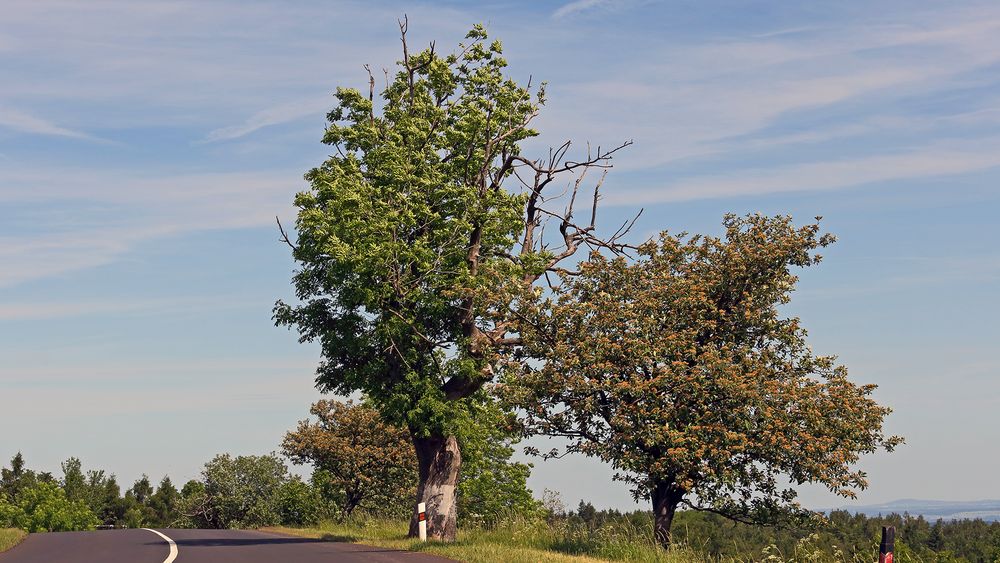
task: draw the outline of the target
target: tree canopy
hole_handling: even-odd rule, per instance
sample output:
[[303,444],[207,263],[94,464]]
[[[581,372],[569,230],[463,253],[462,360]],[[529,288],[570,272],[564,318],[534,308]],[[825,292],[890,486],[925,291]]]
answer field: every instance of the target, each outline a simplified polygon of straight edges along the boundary
[[[512,330],[510,303],[584,244],[616,248],[615,236],[605,241],[596,237],[593,212],[580,222],[573,216],[578,190],[583,201],[583,178],[590,167],[608,168],[614,150],[597,149],[579,160],[567,160],[568,142],[538,161],[522,157],[521,142],[538,134],[529,126],[544,102],[544,87],[522,86],[507,75],[500,41],[489,41],[483,26],[474,27],[455,53],[441,55],[434,45],[415,54],[408,51],[405,22],[401,22],[403,56],[396,73],[385,72],[385,86],[376,96],[376,77],[370,74],[367,92],[339,87],[323,142],[334,147],[334,155],[306,175],[311,189],[297,195],[296,240],[285,237],[299,266],[293,280],[299,305],[277,303],[274,316],[278,324],[297,328],[303,341],[319,341],[323,357],[315,378],[320,389],[345,395],[361,391],[388,421],[410,429],[419,464],[418,500],[428,503],[428,529],[432,537],[454,539],[456,510],[455,489],[462,460],[456,434],[501,361],[521,343]],[[566,201],[556,205],[545,189],[566,174],[571,187]],[[541,225],[549,220],[554,224],[547,240]]]
[[282,499],[282,488],[289,480],[287,466],[275,455],[261,455],[232,456],[228,454],[220,454],[205,464],[202,474],[203,483],[184,487],[187,496],[182,504],[185,516],[194,527],[209,528],[253,528],[281,523]]
[[902,440],[882,433],[883,418],[891,411],[870,398],[875,385],[854,385],[834,357],[813,355],[798,317],[783,317],[780,307],[788,303],[797,279],[791,268],[813,266],[822,258],[815,252],[835,239],[820,233],[818,223],[796,228],[788,217],[726,216],[724,237],[662,235],[640,248],[638,260],[610,259],[595,252],[575,275],[564,275],[555,291],[525,313],[523,327],[529,355],[542,363],[519,363],[506,390],[526,412],[526,422],[533,432],[570,438],[568,450],[602,458],[618,470],[617,478],[633,484],[635,497],[653,500],[658,540],[667,545],[671,520],[678,505],[717,512],[742,521],[762,522],[797,509],[794,488],[784,484],[821,483],[837,495],[852,496],[867,484],[864,473],[852,467],[862,454],[892,448]]
[[402,513],[407,514],[408,502],[416,487],[416,461],[408,431],[404,428],[386,423],[375,409],[361,405],[322,399],[311,406],[310,413],[318,419],[300,421],[295,430],[286,433],[282,446],[283,453],[294,462],[311,464],[316,471],[313,480],[327,501],[335,504],[340,517],[348,517],[358,508],[373,510],[379,508],[386,512],[395,513],[401,499],[407,499]]

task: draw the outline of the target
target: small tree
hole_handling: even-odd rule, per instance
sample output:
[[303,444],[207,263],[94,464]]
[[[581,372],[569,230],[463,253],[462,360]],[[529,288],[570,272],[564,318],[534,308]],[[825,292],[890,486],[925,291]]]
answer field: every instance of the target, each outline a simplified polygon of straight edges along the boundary
[[781,484],[821,483],[838,495],[852,497],[867,484],[864,473],[851,468],[861,454],[893,449],[902,439],[883,435],[881,422],[890,411],[870,398],[875,385],[854,385],[833,357],[813,356],[798,319],[781,317],[779,306],[788,303],[797,278],[789,270],[820,262],[815,250],[835,240],[819,233],[818,223],[795,229],[788,217],[726,216],[725,238],[660,236],[659,241],[642,245],[638,262],[592,255],[577,277],[564,276],[559,291],[525,314],[524,337],[532,343],[528,352],[545,363],[538,369],[523,368],[507,390],[526,411],[526,423],[534,432],[570,438],[568,450],[599,457],[619,471],[615,478],[632,483],[636,498],[652,500],[657,541],[669,545],[671,522],[678,505],[715,512],[744,522],[767,522],[797,509],[794,490]]
[[158,527],[169,527],[178,519],[180,515],[178,511],[181,498],[180,494],[168,476],[165,476],[159,484],[156,491],[149,499],[148,505],[152,511],[152,517]]
[[16,502],[19,498],[21,491],[27,488],[34,486],[39,480],[35,472],[27,468],[22,454],[19,451],[11,460],[11,465],[10,469],[5,467],[0,470],[0,498],[5,497],[11,502]]
[[298,464],[308,463],[323,474],[318,483],[327,500],[336,503],[340,517],[350,516],[358,507],[373,509],[398,506],[401,498],[410,498],[416,486],[416,462],[408,432],[405,428],[386,423],[375,409],[363,405],[322,400],[312,405],[310,413],[318,418],[317,422],[306,420],[300,422],[296,430],[286,433],[282,446],[283,453]]
[[[293,280],[301,306],[275,305],[276,323],[298,328],[302,341],[319,341],[324,356],[315,379],[321,390],[347,395],[362,391],[388,421],[409,428],[418,462],[417,502],[426,502],[430,537],[453,540],[457,528],[457,487],[462,460],[457,434],[479,392],[521,342],[512,329],[509,304],[583,245],[617,248],[616,238],[597,239],[593,211],[578,222],[573,210],[588,168],[609,168],[613,150],[597,150],[576,161],[566,159],[569,142],[552,151],[543,161],[522,157],[520,143],[537,134],[530,126],[544,100],[544,90],[520,85],[504,75],[506,64],[499,41],[488,42],[485,30],[476,25],[455,54],[441,55],[433,46],[416,54],[409,51],[402,22],[403,55],[398,73],[386,73],[386,86],[376,98],[375,77],[370,75],[368,91],[340,88],[323,142],[335,147],[333,156],[305,176],[312,187],[295,198],[298,211],[296,243],[283,235],[300,267]],[[554,205],[551,185],[568,174],[567,200]],[[415,510],[409,533],[417,534]],[[540,228],[549,219],[553,228]]]
[[206,528],[252,528],[278,524],[281,519],[281,488],[288,480],[287,468],[276,455],[231,457],[228,453],[217,456],[207,463],[203,470],[203,486],[189,483],[184,488],[184,515],[192,526]]

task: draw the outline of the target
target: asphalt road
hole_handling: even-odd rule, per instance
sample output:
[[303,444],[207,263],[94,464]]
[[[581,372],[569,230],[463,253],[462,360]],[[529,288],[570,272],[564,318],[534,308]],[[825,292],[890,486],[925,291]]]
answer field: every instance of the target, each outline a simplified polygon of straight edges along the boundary
[[19,545],[0,555],[0,563],[271,563],[444,563],[451,560],[424,554],[397,551],[355,544],[331,542],[251,531],[233,530],[209,530],[169,529],[157,530],[173,543],[151,530],[123,530],[31,534]]

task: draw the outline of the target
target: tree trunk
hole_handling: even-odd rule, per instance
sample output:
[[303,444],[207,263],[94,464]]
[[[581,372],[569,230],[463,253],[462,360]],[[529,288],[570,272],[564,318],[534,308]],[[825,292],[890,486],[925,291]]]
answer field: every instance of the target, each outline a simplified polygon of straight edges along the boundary
[[671,482],[657,482],[651,492],[654,516],[654,538],[665,549],[669,549],[671,540],[671,525],[678,505],[686,493]]
[[[455,541],[457,532],[457,486],[461,462],[461,456],[457,439],[453,436],[433,436],[425,438],[413,438],[419,469],[419,480],[416,503],[426,503],[427,529],[428,537],[443,541]],[[416,537],[418,533],[418,515],[415,507],[411,520],[409,533],[410,537]]]

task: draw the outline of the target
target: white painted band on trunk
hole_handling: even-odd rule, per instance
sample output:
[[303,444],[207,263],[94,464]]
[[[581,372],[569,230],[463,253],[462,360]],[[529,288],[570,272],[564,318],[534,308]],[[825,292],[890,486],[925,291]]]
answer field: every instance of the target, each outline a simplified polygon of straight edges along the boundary
[[147,528],[142,528],[143,530],[151,532],[159,536],[168,543],[169,551],[167,558],[162,563],[171,563],[178,557],[178,550],[175,541],[159,531]]

